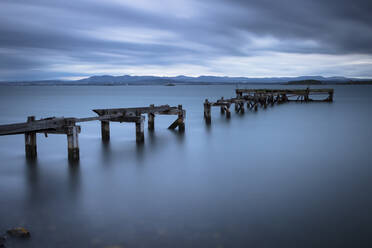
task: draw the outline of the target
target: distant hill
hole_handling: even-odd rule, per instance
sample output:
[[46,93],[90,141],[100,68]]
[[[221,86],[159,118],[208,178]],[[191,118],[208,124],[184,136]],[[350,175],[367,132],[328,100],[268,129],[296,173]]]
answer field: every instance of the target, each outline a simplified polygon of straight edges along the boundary
[[306,76],[292,77],[273,77],[261,78],[239,77],[215,76],[207,76],[191,77],[182,75],[173,77],[145,76],[137,76],[125,75],[121,76],[101,75],[88,77],[80,80],[70,81],[52,80],[30,81],[4,82],[0,82],[1,85],[145,85],[194,84],[204,85],[213,84],[278,84],[301,85],[340,84],[368,84],[368,82],[372,82],[371,79],[367,80],[362,80],[353,78],[339,77]]
[[324,82],[317,80],[309,79],[311,80],[302,80],[294,81],[290,81],[287,83],[285,84],[290,85],[320,85],[325,84]]

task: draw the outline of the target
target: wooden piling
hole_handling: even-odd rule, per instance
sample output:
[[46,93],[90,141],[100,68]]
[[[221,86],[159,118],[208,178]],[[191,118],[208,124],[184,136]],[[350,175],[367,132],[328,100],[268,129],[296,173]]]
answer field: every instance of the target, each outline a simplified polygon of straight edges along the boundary
[[143,143],[144,141],[144,122],[143,118],[138,118],[140,119],[135,122],[136,132],[136,142],[139,143]]
[[206,99],[204,103],[204,116],[206,123],[207,124],[211,124],[211,105],[208,101],[208,99]]
[[105,141],[106,142],[110,140],[110,122],[108,121],[101,121],[101,133],[102,141]]
[[[220,107],[220,112],[221,114],[225,114],[225,108],[222,104]],[[224,99],[222,96],[220,100],[222,102]]]
[[182,110],[182,105],[178,105],[179,114],[178,115],[178,129],[180,133],[183,133],[185,130],[184,117],[185,119],[183,108]]
[[[26,158],[29,159],[35,159],[37,156],[37,147],[36,136],[36,132],[26,132],[25,135],[25,148]],[[27,123],[31,123],[31,122],[35,121],[35,116],[29,116],[27,120]]]
[[80,131],[80,126],[71,126],[67,127],[67,132],[68,150],[68,160],[71,161],[78,161],[79,159],[79,151],[78,134]]
[[235,110],[236,114],[239,110],[239,107],[237,102],[234,103]]
[[227,105],[225,110],[226,114],[226,118],[229,119],[231,118],[230,105]]

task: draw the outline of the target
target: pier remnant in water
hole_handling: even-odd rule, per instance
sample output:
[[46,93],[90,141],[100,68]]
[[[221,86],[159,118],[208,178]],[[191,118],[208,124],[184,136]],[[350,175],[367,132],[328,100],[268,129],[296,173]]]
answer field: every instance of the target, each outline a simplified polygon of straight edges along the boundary
[[148,107],[124,108],[102,109],[94,109],[93,111],[101,117],[106,117],[104,121],[101,121],[102,139],[104,141],[108,141],[110,138],[110,133],[109,126],[108,122],[134,122],[136,129],[136,140],[138,144],[144,142],[144,118],[141,114],[147,114],[148,118],[148,128],[151,132],[155,127],[155,115],[177,115],[177,119],[169,126],[169,129],[174,129],[178,127],[179,132],[184,132],[185,128],[184,123],[184,119],[186,114],[185,110],[182,109],[182,105],[178,105],[178,107],[172,107],[168,105],[154,106],[153,104]]
[[[252,110],[257,111],[259,105],[265,109],[266,109],[269,103],[272,107],[275,103],[280,104],[293,101],[298,102],[333,102],[334,89],[311,89],[307,88],[305,89],[236,89],[236,98],[224,99],[223,97],[215,102],[209,102],[207,98],[204,103],[204,117],[207,125],[211,124],[211,107],[216,106],[220,106],[221,110],[221,114],[226,114],[226,118],[230,118],[231,115],[229,109],[230,105],[233,104],[235,105],[235,112],[243,114],[245,111],[244,106],[246,103],[247,110]],[[328,95],[328,97],[324,99],[313,99],[309,97],[312,95]]]
[[185,130],[184,120],[187,112],[179,105],[176,107],[171,107],[168,105],[157,106],[151,105],[148,107],[109,109],[98,109],[94,110],[99,116],[83,118],[78,118],[52,117],[36,120],[34,116],[29,116],[27,122],[5,125],[0,125],[0,136],[5,135],[25,134],[25,151],[27,159],[36,159],[37,155],[37,150],[36,133],[42,133],[46,136],[49,134],[64,134],[67,136],[68,160],[72,162],[78,161],[80,159],[79,152],[79,144],[78,135],[81,131],[81,128],[75,123],[91,121],[101,121],[101,130],[102,140],[105,142],[109,141],[110,137],[110,122],[135,122],[136,140],[139,143],[144,142],[144,123],[145,117],[141,115],[147,113],[149,117],[149,129],[153,131],[154,125],[155,115],[177,115],[177,119],[169,127],[169,129],[174,129],[178,127],[179,132],[184,132]]

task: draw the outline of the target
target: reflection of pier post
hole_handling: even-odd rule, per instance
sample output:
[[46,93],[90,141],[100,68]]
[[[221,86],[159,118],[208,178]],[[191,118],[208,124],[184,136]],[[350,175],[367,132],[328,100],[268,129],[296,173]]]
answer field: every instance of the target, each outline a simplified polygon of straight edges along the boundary
[[[25,132],[25,148],[26,158],[29,159],[35,159],[37,156],[37,149],[36,136],[36,132]],[[29,116],[27,120],[27,123],[31,123],[31,122],[35,121],[35,116]]]

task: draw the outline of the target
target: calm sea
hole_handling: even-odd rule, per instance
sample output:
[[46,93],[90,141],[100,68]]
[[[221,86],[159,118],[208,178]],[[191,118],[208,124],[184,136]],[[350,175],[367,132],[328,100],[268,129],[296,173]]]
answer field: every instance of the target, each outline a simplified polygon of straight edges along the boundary
[[257,112],[247,112],[243,115],[232,113],[230,121],[221,116],[217,107],[212,110],[212,126],[206,127],[203,118],[203,100],[215,100],[221,97],[234,97],[235,86],[178,86],[174,87],[156,86],[83,86],[77,87],[53,86],[5,87],[0,88],[0,124],[26,121],[28,115],[34,115],[38,118],[54,116],[77,117],[94,117],[93,108],[131,107],[168,104],[173,105],[182,104],[187,113],[185,134],[181,135],[166,128],[175,120],[175,116],[155,116],[155,132],[149,133],[145,128],[145,143],[141,146],[136,145],[134,123],[111,123],[111,141],[107,146],[101,142],[99,122],[82,123],[80,137],[80,165],[70,167],[67,160],[67,140],[65,135],[37,135],[38,157],[33,164],[24,159],[24,135],[0,136],[0,233],[4,233],[8,228],[22,226],[30,230],[32,239],[24,241],[9,239],[6,245],[10,247],[146,247],[176,248],[181,247],[221,248],[226,247],[372,247],[372,86],[335,86],[334,103],[292,103],[261,109]]

